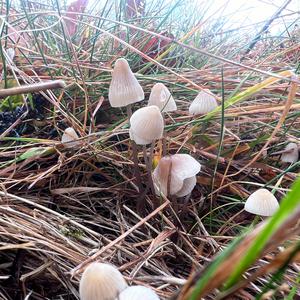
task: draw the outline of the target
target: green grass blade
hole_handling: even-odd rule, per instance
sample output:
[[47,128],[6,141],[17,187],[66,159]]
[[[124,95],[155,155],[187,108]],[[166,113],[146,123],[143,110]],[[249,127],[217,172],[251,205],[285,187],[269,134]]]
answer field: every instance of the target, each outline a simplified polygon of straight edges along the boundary
[[225,289],[228,289],[238,281],[242,274],[258,257],[264,248],[270,238],[293,211],[299,206],[300,202],[300,177],[294,185],[292,189],[286,196],[281,203],[280,208],[269,220],[265,227],[262,231],[257,237],[254,241],[252,245],[245,254],[238,264],[229,278],[225,285]]
[[[243,272],[256,260],[271,236],[297,207],[300,203],[300,177],[294,185],[290,193],[288,193],[282,202],[280,208],[273,217],[269,219],[261,233],[257,237],[239,262],[237,262],[237,266],[225,284],[225,290],[228,289],[236,283],[240,278]],[[243,237],[241,236],[236,239],[223,251],[215,259],[208,267],[196,284],[191,295],[188,299],[191,300],[197,300],[206,286],[208,282],[212,280],[221,263],[226,260],[234,250]]]

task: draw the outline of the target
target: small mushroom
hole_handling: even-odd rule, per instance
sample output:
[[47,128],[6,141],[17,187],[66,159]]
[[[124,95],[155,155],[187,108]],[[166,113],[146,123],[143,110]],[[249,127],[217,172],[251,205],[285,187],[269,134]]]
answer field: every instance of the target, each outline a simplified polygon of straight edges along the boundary
[[133,113],[130,119],[130,128],[129,132],[130,136],[130,139],[134,140],[136,144],[142,145],[146,145],[151,143],[155,140],[161,138],[163,134],[164,124],[163,118],[161,113],[158,107],[153,105],[154,106],[150,106],[144,107],[139,109]]
[[[111,107],[126,107],[128,119],[132,117],[132,104],[144,100],[144,93],[142,88],[138,81],[134,75],[126,59],[120,58],[116,61],[112,75],[112,79],[109,88],[109,94],[108,96]],[[133,156],[134,166],[134,176],[136,179],[136,181],[140,192],[142,189],[142,185],[140,173],[138,165],[138,153],[136,144],[132,143]]]
[[111,107],[124,107],[131,104],[144,100],[144,93],[142,88],[135,76],[131,70],[129,65],[126,59],[121,58],[116,61],[112,75],[112,79],[109,88],[109,94],[108,96]]
[[63,134],[61,139],[61,143],[63,144],[65,148],[69,149],[78,147],[82,144],[81,143],[80,141],[76,141],[80,138],[79,137],[76,132],[72,127],[66,128]]
[[290,142],[292,143],[288,143],[285,148],[284,151],[281,156],[281,160],[282,162],[293,163],[297,162],[299,158],[298,146],[296,143]]
[[148,106],[152,105],[156,105],[161,111],[162,112],[169,112],[176,111],[177,109],[176,103],[169,90],[163,83],[156,83],[152,88],[149,98]]
[[159,298],[155,292],[149,288],[139,285],[135,286],[130,286],[120,293],[119,297],[114,300],[159,300]]
[[272,216],[278,209],[279,208],[279,204],[276,198],[271,192],[266,189],[262,188],[263,189],[259,189],[250,195],[246,201],[245,204],[244,208],[246,211],[256,215],[265,216]]
[[192,115],[200,115],[208,113],[212,111],[219,106],[216,100],[216,96],[208,89],[205,89],[199,93],[195,99],[194,99],[189,108],[189,114]]
[[87,267],[83,273],[80,281],[79,290],[81,300],[111,300],[116,298],[123,290],[127,288],[127,284],[121,273],[119,272],[117,268],[109,264],[95,262],[91,264]]
[[153,179],[156,186],[156,191],[158,195],[160,192],[167,196],[169,195],[173,196],[181,197],[185,196],[191,193],[196,184],[196,174],[200,171],[201,167],[200,163],[191,156],[187,154],[177,154],[170,156],[166,156],[161,159],[153,172]]

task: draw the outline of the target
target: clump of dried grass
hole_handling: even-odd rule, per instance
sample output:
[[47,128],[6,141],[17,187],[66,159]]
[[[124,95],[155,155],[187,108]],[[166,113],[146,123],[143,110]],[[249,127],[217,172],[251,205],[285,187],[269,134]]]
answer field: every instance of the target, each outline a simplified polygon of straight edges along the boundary
[[[299,162],[291,166],[281,165],[277,156],[268,155],[283,147],[286,139],[299,141],[299,91],[290,100],[290,109],[285,111],[290,83],[286,80],[279,81],[247,99],[225,110],[224,138],[220,140],[221,123],[219,114],[208,120],[191,120],[187,113],[187,107],[202,86],[209,88],[220,95],[223,81],[225,98],[263,81],[269,73],[294,68],[298,57],[298,44],[291,38],[287,38],[283,48],[272,47],[263,40],[239,63],[241,52],[231,53],[237,44],[226,35],[197,37],[198,26],[191,27],[183,40],[181,35],[174,38],[151,25],[147,20],[125,24],[97,18],[96,14],[78,13],[76,19],[52,8],[32,4],[23,11],[18,7],[10,7],[6,24],[12,33],[8,35],[2,34],[7,47],[15,47],[18,52],[14,66],[7,66],[6,76],[27,84],[47,79],[63,79],[68,85],[64,92],[43,92],[46,113],[42,120],[30,119],[23,116],[1,135],[0,254],[0,297],[4,299],[23,299],[27,296],[33,299],[78,297],[79,270],[92,258],[116,264],[130,283],[149,285],[165,300],[176,294],[185,282],[193,283],[216,254],[252,222],[253,217],[242,210],[243,200],[255,187],[267,185],[276,189],[276,195],[282,199],[299,172]],[[161,199],[161,206],[153,211],[151,194],[137,195],[136,188],[132,181],[133,164],[131,160],[126,115],[109,107],[106,98],[112,63],[117,57],[126,55],[135,71],[140,71],[139,79],[148,94],[154,82],[161,81],[170,86],[179,110],[167,118],[168,153],[189,152],[202,163],[203,167],[198,177],[198,184],[191,197],[179,210],[183,212],[179,218],[168,199]],[[262,259],[249,272],[247,281],[241,283],[242,289],[234,295],[241,299],[249,299],[262,291],[270,277],[262,275],[284,260],[293,247],[275,256],[278,247],[287,237],[281,234],[275,238]],[[64,129],[73,126],[81,136],[82,148],[67,150],[60,145],[60,137]],[[299,265],[294,264],[288,269],[283,280],[291,286],[295,283]],[[149,47],[148,40],[154,38],[166,42],[162,49]],[[78,23],[74,37],[68,34],[68,21]],[[205,299],[214,299],[218,281],[206,288],[212,293]],[[50,152],[31,153],[32,147],[51,148]],[[145,198],[145,208],[137,211],[136,205],[140,198]],[[146,182],[146,171],[141,152],[140,167]],[[256,155],[264,148],[268,152],[266,157]],[[111,8],[105,8],[102,12],[110,17]],[[154,19],[160,15],[155,10],[150,15]],[[255,231],[240,246],[242,250]],[[162,147],[158,143],[155,148],[158,154]],[[189,280],[190,273],[195,270],[197,274]],[[237,31],[243,44],[243,32]],[[201,44],[201,53],[193,52]],[[243,255],[236,251],[232,259]],[[2,5],[2,14],[7,14],[6,8]],[[284,125],[276,127],[280,118]],[[14,129],[20,136],[13,136]]]

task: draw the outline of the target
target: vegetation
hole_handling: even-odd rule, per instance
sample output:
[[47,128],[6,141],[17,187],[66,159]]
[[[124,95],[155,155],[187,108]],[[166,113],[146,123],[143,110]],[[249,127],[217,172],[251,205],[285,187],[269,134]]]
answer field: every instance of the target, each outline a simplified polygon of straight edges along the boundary
[[[163,299],[193,300],[198,299],[298,299],[300,280],[300,249],[299,234],[300,201],[299,160],[292,163],[281,161],[281,155],[289,142],[300,144],[300,98],[299,94],[300,48],[299,13],[283,5],[272,18],[263,22],[232,28],[231,23],[239,9],[232,15],[223,14],[225,4],[212,12],[209,3],[191,1],[117,0],[96,1],[78,0],[71,4],[56,0],[18,1],[3,0],[0,4],[1,14],[0,25],[1,89],[59,79],[67,83],[65,88],[1,97],[0,110],[0,299],[79,299],[78,289],[81,273],[90,262],[95,260],[116,265],[130,285],[143,285],[151,288]],[[176,102],[177,111],[164,113],[165,128],[164,138],[147,147],[137,145],[138,173],[134,165],[134,145],[129,138],[127,108],[111,108],[108,99],[108,91],[115,60],[125,57],[145,92],[145,100],[133,105],[134,111],[146,105],[152,86],[157,83],[166,84]],[[187,153],[201,163],[201,170],[197,175],[197,185],[189,196],[180,198],[157,196],[149,188],[151,161],[146,158],[153,156],[152,170],[162,158],[164,152],[168,154]],[[255,216],[243,209],[246,198],[261,187],[272,192],[280,202],[280,209],[270,218]],[[188,107],[202,89],[208,89],[218,96],[218,108],[202,116],[190,116]],[[67,147],[61,141],[65,129],[72,127],[80,138]],[[135,176],[139,173],[143,190],[139,191]],[[287,15],[290,21],[287,25],[282,17]],[[10,56],[8,49],[14,49],[14,57]],[[277,35],[272,30],[274,25],[277,29]]]

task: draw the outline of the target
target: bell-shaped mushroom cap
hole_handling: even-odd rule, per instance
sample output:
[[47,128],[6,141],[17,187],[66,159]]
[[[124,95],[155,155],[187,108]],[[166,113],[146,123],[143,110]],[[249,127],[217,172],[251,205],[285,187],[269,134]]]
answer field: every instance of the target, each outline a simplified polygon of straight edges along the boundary
[[144,99],[144,93],[142,88],[138,81],[131,70],[128,63],[126,59],[121,58],[116,61],[113,72],[111,82],[109,88],[109,94],[108,96],[111,107],[123,107],[128,105],[134,103],[138,102]]
[[130,119],[130,130],[129,128],[130,139],[135,140],[136,144],[143,145],[149,144],[153,141],[162,137],[164,128],[164,123],[162,115],[158,107],[156,106],[148,106],[139,109],[133,113]]
[[167,112],[176,111],[177,109],[176,103],[169,90],[163,83],[156,83],[153,87],[150,94],[149,99],[148,106],[150,105],[154,105],[158,107],[162,112]]
[[115,299],[127,286],[127,284],[121,273],[113,266],[108,264],[100,263],[91,263],[85,270],[82,275],[80,282],[79,291],[81,300],[108,300]]
[[156,293],[149,288],[143,286],[137,285],[139,286],[131,286],[122,291],[117,299],[114,300],[159,300],[159,298]]
[[81,145],[81,143],[80,141],[76,141],[79,137],[76,132],[72,127],[66,128],[62,136],[61,142],[64,146],[66,148],[74,148]]
[[276,198],[271,192],[266,189],[259,189],[250,195],[247,200],[246,200],[244,209],[248,212],[258,215],[263,216],[271,216],[276,212],[279,207],[279,204]]
[[[201,167],[200,163],[195,160],[194,158],[187,154],[175,154],[175,155],[163,157],[159,162],[157,166],[153,172],[153,180],[157,187],[157,191],[158,195],[160,192],[167,196],[168,191],[170,195],[175,195],[179,197],[182,197],[190,193],[196,184],[196,174],[200,171]],[[168,183],[169,185],[169,192],[168,189]]]
[[296,143],[290,142],[292,143],[287,144],[284,150],[288,152],[283,153],[281,157],[281,161],[284,162],[293,163],[297,162],[299,158],[298,145]]
[[202,91],[201,91],[193,101],[190,106],[189,109],[189,114],[192,115],[205,114],[210,112],[214,110],[218,105],[216,99],[216,98],[210,90],[206,89]]

